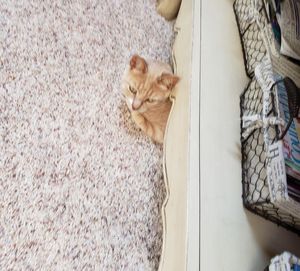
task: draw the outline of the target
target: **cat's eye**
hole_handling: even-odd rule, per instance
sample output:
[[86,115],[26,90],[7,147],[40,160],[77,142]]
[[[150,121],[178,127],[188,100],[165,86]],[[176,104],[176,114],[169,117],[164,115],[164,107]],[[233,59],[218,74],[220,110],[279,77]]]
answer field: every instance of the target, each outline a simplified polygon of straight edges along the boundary
[[129,89],[131,93],[136,94],[137,92],[133,87],[129,86]]
[[151,103],[155,102],[155,100],[150,98],[146,100],[146,102]]

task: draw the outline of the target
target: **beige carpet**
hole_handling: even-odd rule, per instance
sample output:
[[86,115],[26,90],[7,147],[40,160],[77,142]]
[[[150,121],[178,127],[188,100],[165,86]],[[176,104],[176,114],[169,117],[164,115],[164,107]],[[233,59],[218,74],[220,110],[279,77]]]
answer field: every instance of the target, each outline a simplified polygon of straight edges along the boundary
[[0,0],[0,270],[157,270],[161,250],[162,232],[160,210],[164,196],[164,186],[162,176],[162,147],[154,144],[134,126],[121,94],[120,83],[122,73],[131,54],[138,53],[144,56],[169,61],[173,36],[172,25],[155,13],[155,0],[134,0],[68,1],[50,0],[46,1]]

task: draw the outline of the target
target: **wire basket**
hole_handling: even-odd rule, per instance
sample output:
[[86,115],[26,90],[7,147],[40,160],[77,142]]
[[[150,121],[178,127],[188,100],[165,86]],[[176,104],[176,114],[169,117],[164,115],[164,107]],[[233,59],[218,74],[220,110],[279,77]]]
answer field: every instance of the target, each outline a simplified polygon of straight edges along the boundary
[[[269,23],[265,7],[263,1],[256,1],[256,7],[253,6],[254,0],[236,0],[233,6],[237,24],[243,52],[243,56],[245,67],[246,74],[251,78],[254,74],[254,70],[257,64],[260,63],[263,58],[267,52],[261,33],[261,28],[265,26]],[[260,24],[259,26],[256,19],[255,21],[251,15],[255,9],[258,13],[257,16]]]
[[[300,235],[300,219],[294,216],[282,209],[277,207],[271,202],[269,184],[268,186],[267,165],[267,147],[265,142],[264,133],[268,133],[270,145],[278,140],[280,132],[277,125],[272,125],[268,126],[267,131],[263,131],[263,128],[254,129],[247,137],[242,136],[246,129],[243,126],[243,115],[263,115],[263,92],[255,77],[254,76],[240,97],[241,121],[241,141],[242,163],[242,185],[243,189],[242,193],[243,203],[246,209],[285,228],[294,232]],[[278,115],[276,104],[277,100],[276,93],[271,91],[271,98],[268,107],[271,110],[267,113],[269,117]]]

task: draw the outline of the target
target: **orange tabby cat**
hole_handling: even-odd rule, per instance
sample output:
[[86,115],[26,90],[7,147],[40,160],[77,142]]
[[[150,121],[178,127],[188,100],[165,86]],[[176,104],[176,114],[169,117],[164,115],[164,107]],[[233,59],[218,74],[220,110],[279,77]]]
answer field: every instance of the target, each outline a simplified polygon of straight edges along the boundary
[[132,117],[136,124],[149,136],[156,142],[163,143],[164,134],[166,125],[171,107],[171,103],[169,96],[172,90],[180,78],[174,75],[173,74],[170,66],[164,63],[156,61],[148,61],[137,55],[135,55],[131,58],[129,67],[126,70],[123,79],[122,88],[124,96],[125,94],[127,104],[131,112]]

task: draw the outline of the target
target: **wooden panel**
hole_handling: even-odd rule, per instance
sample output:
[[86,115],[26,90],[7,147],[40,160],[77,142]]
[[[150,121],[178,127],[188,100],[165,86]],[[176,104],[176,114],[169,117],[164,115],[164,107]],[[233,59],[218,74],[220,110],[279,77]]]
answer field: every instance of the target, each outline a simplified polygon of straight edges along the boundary
[[168,271],[182,271],[186,270],[187,253],[187,190],[188,168],[189,117],[190,107],[189,108],[190,92],[191,65],[192,45],[192,0],[184,0],[181,5],[175,27],[177,34],[173,49],[173,56],[175,73],[179,75],[181,79],[174,91],[173,98],[173,107],[170,116],[166,132],[164,148],[164,173],[167,190],[167,197],[163,209],[164,235],[162,256],[159,270]]

